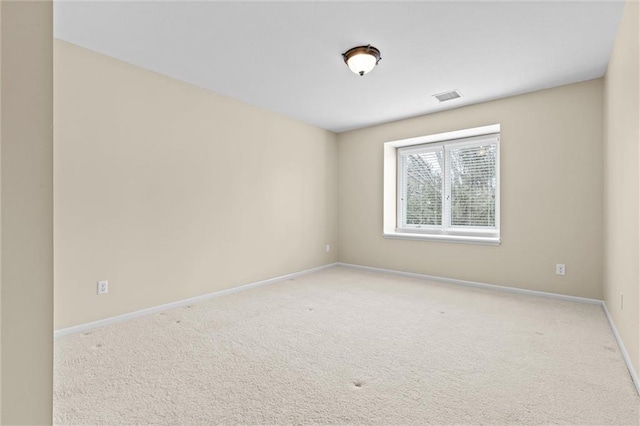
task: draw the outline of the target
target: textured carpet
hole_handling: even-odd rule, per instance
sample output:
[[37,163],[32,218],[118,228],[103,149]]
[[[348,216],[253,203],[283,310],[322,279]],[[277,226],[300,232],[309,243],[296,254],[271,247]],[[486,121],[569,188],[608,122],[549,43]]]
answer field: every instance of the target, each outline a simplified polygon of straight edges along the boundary
[[56,424],[394,424],[639,424],[639,399],[601,307],[592,305],[469,288],[340,267],[336,267],[299,278],[101,328],[55,339],[54,419]]

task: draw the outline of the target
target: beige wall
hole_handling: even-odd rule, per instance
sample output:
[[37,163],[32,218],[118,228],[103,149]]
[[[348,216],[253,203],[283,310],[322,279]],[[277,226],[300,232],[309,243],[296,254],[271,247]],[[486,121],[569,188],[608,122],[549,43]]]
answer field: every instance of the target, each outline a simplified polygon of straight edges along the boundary
[[[350,263],[592,298],[602,298],[602,79],[581,83],[376,126],[339,135],[339,161],[340,261]],[[383,142],[481,126],[501,124],[501,246],[494,246],[386,239],[382,237],[382,216]],[[566,263],[567,274],[563,277],[555,275],[555,263]]]
[[[640,174],[640,150],[639,65],[640,57],[639,8],[637,2],[627,2],[605,77],[605,115],[604,130],[605,152],[605,239],[604,262],[604,299],[636,370],[640,372],[640,316],[639,312],[640,296],[640,248],[640,212],[639,208]],[[624,309],[621,309],[620,294],[624,294]]]
[[[127,64],[70,44],[55,40],[55,177],[55,325],[58,329],[331,263],[337,261],[337,142],[335,134]],[[96,296],[96,280],[109,279],[109,294]],[[333,250],[326,254],[324,245],[330,244]]]
[[1,424],[50,424],[52,420],[53,265],[52,176],[53,157],[52,148],[52,5],[50,1],[26,2],[1,1],[1,10],[0,132],[1,158],[0,168],[1,220],[0,256],[1,270],[1,369],[0,382],[2,387]]

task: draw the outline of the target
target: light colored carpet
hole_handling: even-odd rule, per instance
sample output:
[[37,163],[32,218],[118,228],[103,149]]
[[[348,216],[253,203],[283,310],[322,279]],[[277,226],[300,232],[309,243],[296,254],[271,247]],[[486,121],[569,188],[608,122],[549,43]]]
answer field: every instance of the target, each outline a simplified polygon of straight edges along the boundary
[[468,288],[340,267],[336,267],[299,278],[94,330],[55,339],[55,424],[408,424],[639,424],[639,399],[601,307],[592,305]]

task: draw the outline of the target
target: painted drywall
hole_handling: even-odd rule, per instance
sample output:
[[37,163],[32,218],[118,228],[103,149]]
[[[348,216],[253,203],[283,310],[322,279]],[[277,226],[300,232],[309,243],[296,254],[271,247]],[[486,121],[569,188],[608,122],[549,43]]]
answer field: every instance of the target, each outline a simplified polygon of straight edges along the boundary
[[[54,48],[55,128],[54,134],[55,238],[55,328],[59,329],[336,262],[337,258],[337,139],[335,134],[145,70],[56,39]],[[96,296],[96,281],[109,280],[109,294]],[[327,243],[333,248],[329,253],[324,250]]]
[[[639,195],[640,187],[640,93],[640,72],[639,67],[640,55],[639,4],[631,1],[626,4],[605,77],[604,102],[604,158],[605,206],[604,275],[604,300],[636,370],[640,372],[640,269],[640,225]],[[625,296],[621,307],[621,294]]]
[[0,145],[1,156],[0,169],[1,235],[0,239],[1,347],[0,382],[2,387],[1,424],[52,424],[53,350],[53,161],[52,126],[53,122],[52,35],[52,3],[48,1],[33,1],[25,2],[1,1],[0,6],[1,74],[0,87]]
[[[580,83],[339,134],[339,215],[340,261],[349,263],[591,298],[602,298],[602,99],[603,81],[598,79]],[[390,141],[482,126],[501,124],[501,244],[497,246],[387,239],[383,238],[383,143]],[[555,263],[566,263],[566,276],[555,276]]]

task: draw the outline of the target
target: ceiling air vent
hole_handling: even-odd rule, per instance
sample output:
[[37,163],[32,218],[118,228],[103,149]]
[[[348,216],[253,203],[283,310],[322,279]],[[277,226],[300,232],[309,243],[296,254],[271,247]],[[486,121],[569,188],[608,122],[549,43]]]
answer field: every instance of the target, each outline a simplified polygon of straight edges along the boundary
[[442,103],[443,102],[459,98],[461,97],[461,95],[457,90],[453,90],[451,91],[445,92],[438,94],[433,95],[434,97],[438,99],[438,101]]

